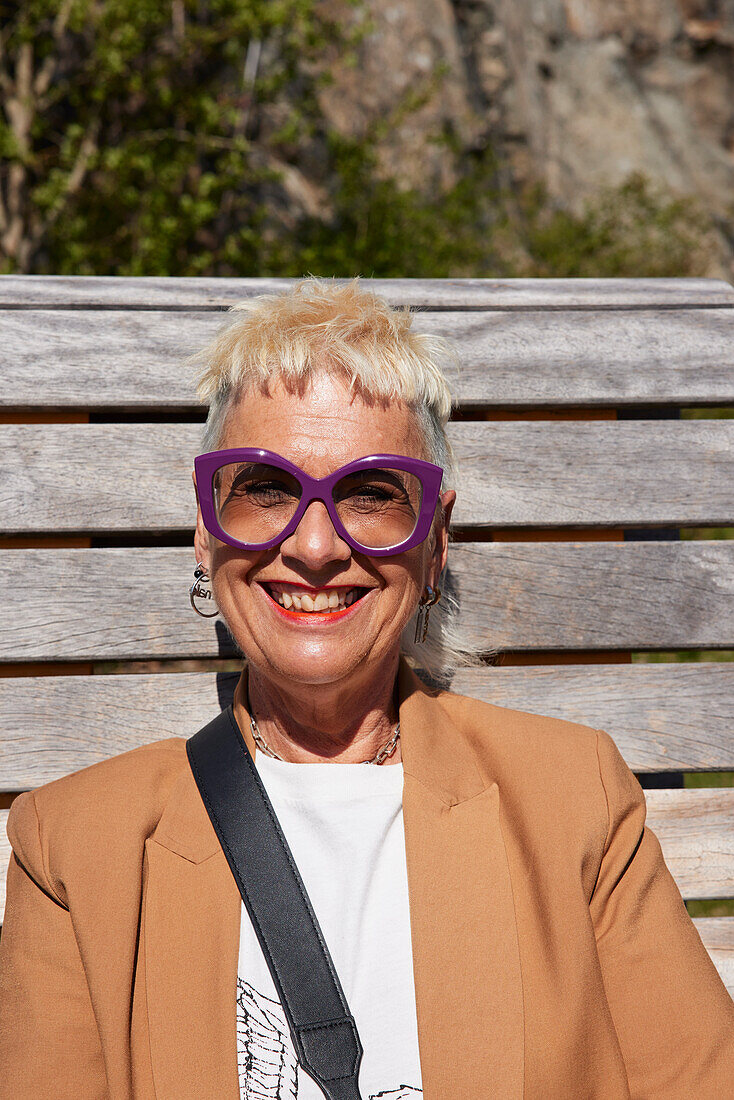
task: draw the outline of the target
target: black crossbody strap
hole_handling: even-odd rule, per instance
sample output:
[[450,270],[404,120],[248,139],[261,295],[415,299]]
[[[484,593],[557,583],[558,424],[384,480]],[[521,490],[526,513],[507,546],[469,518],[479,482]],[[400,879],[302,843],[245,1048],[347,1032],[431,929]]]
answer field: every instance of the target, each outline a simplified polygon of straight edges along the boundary
[[250,917],[286,1016],[298,1061],[330,1100],[360,1100],[358,1076],[362,1052],[359,1036],[322,933],[291,852],[230,706],[186,741],[187,756],[199,790]]

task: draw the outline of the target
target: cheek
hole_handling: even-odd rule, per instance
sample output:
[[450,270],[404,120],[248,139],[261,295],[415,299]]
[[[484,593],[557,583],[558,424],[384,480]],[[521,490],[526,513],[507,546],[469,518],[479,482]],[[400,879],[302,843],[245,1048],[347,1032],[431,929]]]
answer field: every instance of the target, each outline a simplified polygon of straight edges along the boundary
[[423,591],[429,556],[426,543],[401,556],[402,561],[396,563],[392,566],[383,566],[382,571],[387,589],[393,593],[395,603],[401,606],[415,604]]
[[214,596],[222,610],[228,610],[232,605],[236,608],[244,603],[248,592],[248,577],[252,569],[259,564],[265,552],[249,554],[219,544],[212,556],[212,583]]

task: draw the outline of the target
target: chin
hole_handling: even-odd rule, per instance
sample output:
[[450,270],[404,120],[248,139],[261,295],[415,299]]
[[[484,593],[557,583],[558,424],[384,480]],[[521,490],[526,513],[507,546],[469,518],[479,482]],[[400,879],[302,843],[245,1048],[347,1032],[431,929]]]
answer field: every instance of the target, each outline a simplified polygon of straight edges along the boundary
[[261,666],[263,673],[292,683],[311,684],[309,685],[334,683],[347,678],[358,670],[362,668],[370,653],[363,646],[351,653],[345,652],[345,645],[314,645],[272,652],[267,646],[261,649],[254,663]]
[[349,677],[363,662],[361,655],[350,661],[345,661],[345,654],[341,653],[295,654],[281,657],[271,662],[271,666],[278,675],[286,678],[291,682],[306,684],[324,684],[333,683]]

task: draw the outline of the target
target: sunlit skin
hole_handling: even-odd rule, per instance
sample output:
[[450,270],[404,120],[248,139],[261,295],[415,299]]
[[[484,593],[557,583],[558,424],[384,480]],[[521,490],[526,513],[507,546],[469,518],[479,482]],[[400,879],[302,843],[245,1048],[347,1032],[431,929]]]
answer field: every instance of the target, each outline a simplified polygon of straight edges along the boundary
[[[295,532],[279,545],[266,551],[248,552],[230,547],[208,534],[199,510],[195,540],[196,558],[207,566],[218,607],[248,662],[250,703],[265,741],[286,760],[304,762],[324,760],[352,762],[370,759],[389,740],[397,718],[394,696],[401,632],[413,614],[426,584],[436,587],[447,557],[449,520],[456,493],[444,492],[431,535],[420,545],[404,553],[374,558],[354,551],[337,535],[324,504],[312,502]],[[349,462],[366,454],[389,453],[430,460],[413,412],[404,403],[370,404],[353,394],[338,375],[317,373],[302,394],[289,393],[280,382],[272,385],[268,395],[254,389],[245,393],[229,414],[220,447],[259,447],[278,453],[314,477],[323,477]],[[284,613],[263,586],[276,583],[319,589],[331,586],[364,587],[368,592],[344,614],[307,616]],[[399,749],[388,761],[393,764],[401,760]]]

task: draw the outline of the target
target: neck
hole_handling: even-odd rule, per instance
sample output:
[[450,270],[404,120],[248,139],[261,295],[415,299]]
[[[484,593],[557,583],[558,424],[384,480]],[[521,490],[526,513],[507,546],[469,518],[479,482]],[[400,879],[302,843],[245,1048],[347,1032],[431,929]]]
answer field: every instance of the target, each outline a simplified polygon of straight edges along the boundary
[[[342,685],[300,684],[297,689],[272,681],[250,665],[246,673],[249,704],[261,735],[269,747],[283,759],[292,762],[334,762],[351,763],[371,760],[391,738],[398,719],[395,692],[398,662],[396,658],[388,675],[380,676],[378,683],[350,687]],[[396,748],[382,765],[401,762],[399,739]],[[237,710],[245,710],[247,701],[238,691]]]

